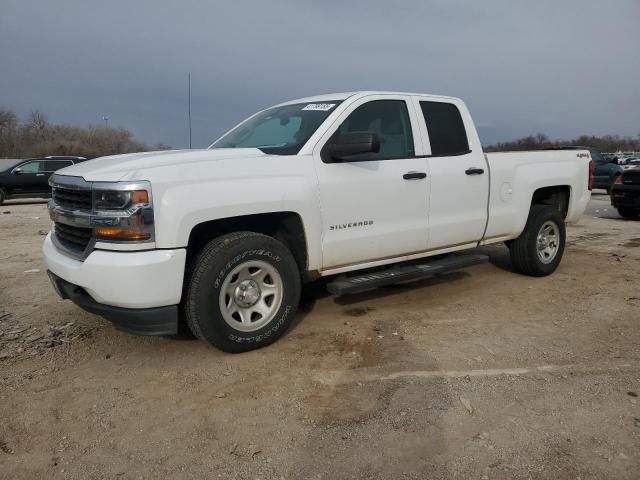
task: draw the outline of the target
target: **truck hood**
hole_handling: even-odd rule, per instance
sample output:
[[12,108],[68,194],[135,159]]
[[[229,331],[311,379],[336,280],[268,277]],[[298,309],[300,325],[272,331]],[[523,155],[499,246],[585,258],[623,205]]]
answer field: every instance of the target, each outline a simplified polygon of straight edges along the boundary
[[203,171],[207,171],[202,164],[214,163],[223,160],[232,159],[245,161],[270,156],[255,148],[237,148],[233,149],[174,150],[136,153],[102,157],[77,164],[57,171],[57,175],[82,176],[86,181],[110,181],[153,180],[154,172],[174,168],[178,171],[203,166]]

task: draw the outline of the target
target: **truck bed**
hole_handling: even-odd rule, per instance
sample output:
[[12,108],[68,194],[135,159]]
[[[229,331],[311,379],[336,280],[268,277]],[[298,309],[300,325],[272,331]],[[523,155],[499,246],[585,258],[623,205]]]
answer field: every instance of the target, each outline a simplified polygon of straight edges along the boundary
[[589,181],[589,171],[590,153],[586,150],[540,150],[536,151],[510,151],[485,153],[490,175],[489,219],[483,244],[516,237],[522,231],[527,218],[521,213],[527,211],[532,197],[532,192],[549,184],[549,180],[553,179],[553,185],[559,185],[569,193],[570,198],[566,218],[567,224],[575,221],[582,215],[590,197],[590,192],[586,187]]

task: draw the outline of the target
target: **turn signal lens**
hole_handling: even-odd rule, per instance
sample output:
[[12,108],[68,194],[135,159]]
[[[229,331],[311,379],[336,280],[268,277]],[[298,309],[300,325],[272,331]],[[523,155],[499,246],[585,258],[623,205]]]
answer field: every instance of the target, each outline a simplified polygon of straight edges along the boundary
[[135,205],[136,204],[148,204],[148,192],[145,190],[136,190],[138,191],[133,191],[131,194],[131,203]]
[[102,228],[97,228],[95,231],[96,236],[100,239],[120,241],[140,241],[149,240],[151,237],[150,233],[138,232],[132,230],[112,227],[104,227]]

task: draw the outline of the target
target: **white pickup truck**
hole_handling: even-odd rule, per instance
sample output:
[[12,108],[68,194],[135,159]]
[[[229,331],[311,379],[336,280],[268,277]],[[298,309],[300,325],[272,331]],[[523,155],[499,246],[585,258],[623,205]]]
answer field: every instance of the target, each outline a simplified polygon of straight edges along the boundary
[[504,241],[509,248],[514,270],[531,276],[547,276],[558,267],[565,245],[565,224],[580,218],[589,200],[593,172],[588,150],[484,153],[466,105],[457,98],[408,93],[360,92],[326,95],[290,101],[256,113],[203,150],[165,151],[103,157],[58,171],[49,181],[53,189],[49,208],[54,227],[42,247],[54,287],[61,296],[111,321],[118,328],[136,334],[171,335],[185,324],[194,335],[227,352],[246,351],[269,344],[284,334],[297,312],[302,283],[329,275],[328,291],[338,295],[358,292],[390,283],[408,281],[487,261],[487,256],[474,253],[441,255]]

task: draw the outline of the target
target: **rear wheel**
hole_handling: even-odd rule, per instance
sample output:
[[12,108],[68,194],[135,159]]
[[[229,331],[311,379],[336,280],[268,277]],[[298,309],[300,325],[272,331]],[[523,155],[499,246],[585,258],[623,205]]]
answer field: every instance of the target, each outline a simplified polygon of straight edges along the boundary
[[0,205],[2,205],[6,199],[6,195],[3,189],[1,187],[0,190]]
[[566,235],[564,220],[556,208],[543,205],[533,205],[524,230],[520,236],[509,244],[511,262],[516,271],[523,274],[533,276],[545,276],[550,274],[556,269],[560,262],[564,251]]
[[188,275],[183,307],[188,325],[195,336],[224,351],[232,353],[248,351],[268,345],[283,335],[293,320],[298,307],[300,295],[300,277],[297,265],[291,253],[283,244],[271,237],[251,232],[238,232],[219,237],[209,242],[195,257]]
[[627,219],[635,219],[639,217],[640,215],[640,209],[638,209],[627,207],[618,207],[617,209],[620,216]]

